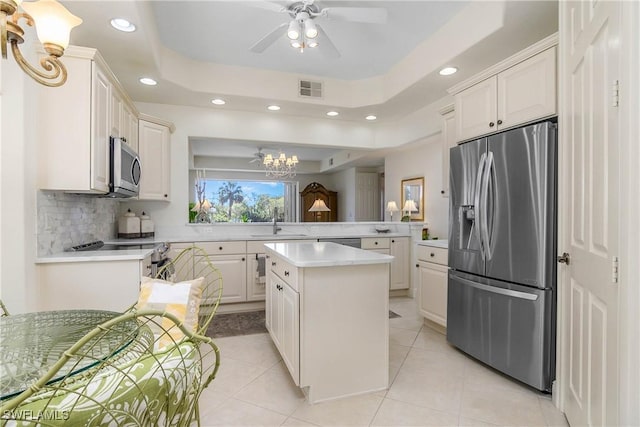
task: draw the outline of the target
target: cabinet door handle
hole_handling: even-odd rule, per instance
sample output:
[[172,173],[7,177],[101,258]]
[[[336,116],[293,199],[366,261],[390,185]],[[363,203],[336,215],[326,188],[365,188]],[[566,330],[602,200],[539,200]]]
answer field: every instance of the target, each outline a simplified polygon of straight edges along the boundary
[[415,267],[418,268],[419,268],[419,264],[416,264]]
[[376,242],[374,242],[375,245],[379,245],[378,244],[377,240]]
[[430,257],[434,257],[436,255],[434,253],[430,253]]
[[289,276],[289,271],[285,271],[284,274],[285,276]]
[[168,194],[164,194],[164,197],[167,198],[168,196]]
[[494,127],[495,125],[495,123],[494,122],[490,122],[489,125],[489,127]]
[[498,120],[497,123],[499,125],[500,125],[504,122],[502,120]]
[[245,258],[243,256],[241,260],[244,261],[245,261]]
[[445,194],[445,191],[443,190],[442,189],[440,193],[442,194]]
[[220,245],[219,250],[223,250],[223,247],[221,246]]
[[395,243],[395,240],[391,240],[391,243]]
[[274,261],[272,261],[271,265],[274,266],[276,266],[276,262]]

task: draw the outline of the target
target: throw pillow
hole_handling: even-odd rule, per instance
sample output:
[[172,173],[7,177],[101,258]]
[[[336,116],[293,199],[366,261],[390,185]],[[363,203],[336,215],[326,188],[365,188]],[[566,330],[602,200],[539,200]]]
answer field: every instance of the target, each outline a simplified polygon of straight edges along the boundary
[[[142,277],[140,293],[136,307],[138,310],[145,309],[161,310],[177,317],[188,330],[196,332],[198,325],[199,308],[202,296],[204,277],[176,283],[147,277]],[[156,338],[155,349],[160,350],[180,341],[185,335],[169,318],[163,317],[149,322],[149,326],[152,330]]]

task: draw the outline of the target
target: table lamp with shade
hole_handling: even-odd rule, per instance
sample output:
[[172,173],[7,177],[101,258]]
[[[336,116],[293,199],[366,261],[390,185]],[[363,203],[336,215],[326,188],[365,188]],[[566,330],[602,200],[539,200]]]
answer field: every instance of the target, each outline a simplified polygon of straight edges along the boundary
[[196,212],[196,216],[195,221],[200,223],[203,222],[211,222],[211,217],[210,219],[209,213],[212,207],[209,201],[205,198],[201,203],[199,200],[191,210],[192,212]]
[[401,221],[405,222],[409,222],[410,221],[410,217],[412,212],[416,212],[419,210],[418,209],[414,200],[410,199],[406,200],[402,210],[403,210],[403,214],[406,210],[406,215],[403,215]]
[[316,218],[316,222],[320,222],[321,218],[321,212],[329,212],[330,210],[322,199],[316,199],[313,204],[309,209],[308,211],[311,212],[316,212],[317,216]]
[[399,210],[395,201],[389,201],[387,204],[386,210],[390,213],[390,221],[393,221],[393,213],[399,211]]

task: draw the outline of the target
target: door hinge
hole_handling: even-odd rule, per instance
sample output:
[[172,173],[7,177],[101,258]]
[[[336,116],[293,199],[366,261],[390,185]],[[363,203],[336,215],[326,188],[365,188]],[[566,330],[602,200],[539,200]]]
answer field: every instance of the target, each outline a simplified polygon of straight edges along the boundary
[[618,107],[619,105],[619,80],[614,80],[612,86],[612,102],[611,106],[614,107]]
[[612,283],[618,283],[619,265],[619,258],[615,255],[612,259]]

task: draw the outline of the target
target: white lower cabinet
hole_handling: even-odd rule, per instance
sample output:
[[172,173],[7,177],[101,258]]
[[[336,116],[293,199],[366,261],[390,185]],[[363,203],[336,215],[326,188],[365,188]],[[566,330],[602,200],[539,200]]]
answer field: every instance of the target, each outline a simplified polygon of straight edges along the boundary
[[223,292],[221,303],[243,302],[247,299],[246,286],[247,275],[246,270],[246,241],[225,241],[223,242],[199,242],[195,244],[204,250],[208,255],[212,263],[220,272],[222,276]]
[[290,373],[295,384],[302,389],[310,403],[381,390],[388,387],[389,346],[388,339],[388,290],[389,264],[344,265],[297,267],[283,255],[273,250],[267,250],[267,277],[266,326]]
[[378,238],[369,237],[361,239],[361,249],[394,256],[393,260],[390,267],[390,290],[408,289],[410,284],[409,276],[409,258],[410,238],[406,237],[382,237]]
[[107,310],[121,312],[127,309],[138,300],[141,277],[150,270],[150,256],[142,260],[99,261],[48,263],[37,265],[37,310],[43,311],[54,310],[87,309]]
[[426,318],[442,326],[446,327],[447,317],[447,292],[448,280],[447,249],[418,245],[416,247],[419,284],[419,309],[421,314]]
[[271,271],[269,283],[269,298],[267,299],[268,327],[273,340],[277,347],[280,351],[284,362],[289,370],[296,385],[299,385],[299,326],[300,322],[299,317],[299,294],[284,281],[279,278]]

